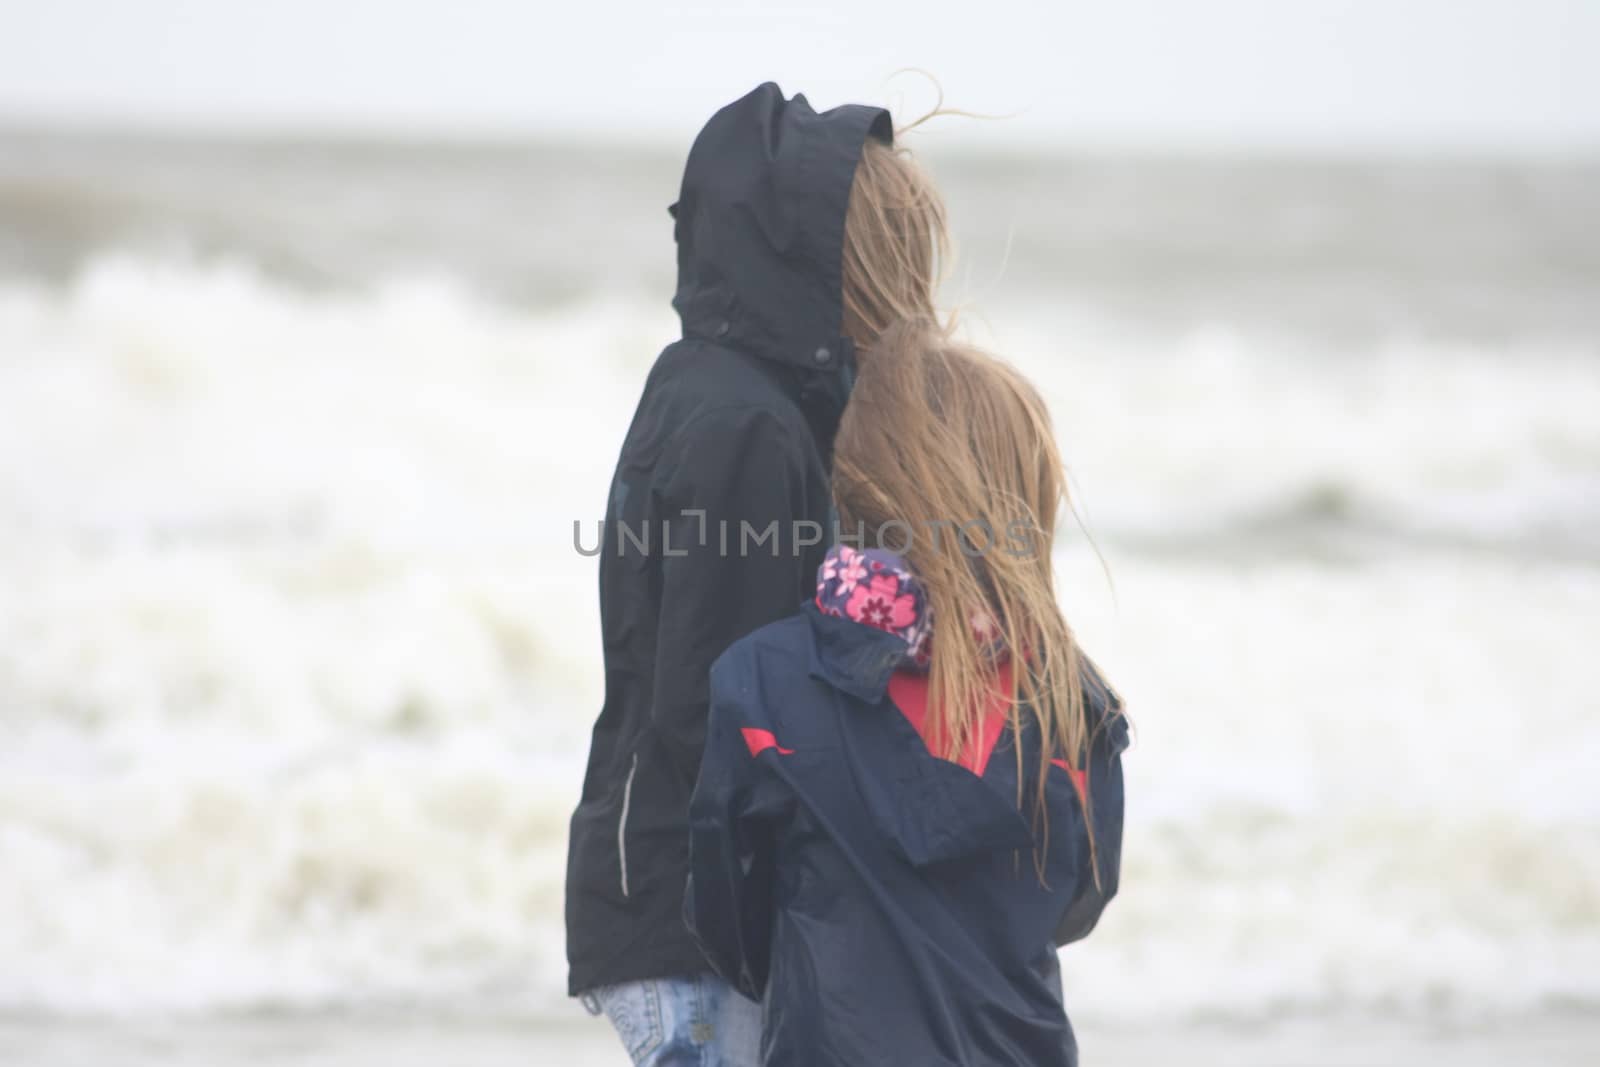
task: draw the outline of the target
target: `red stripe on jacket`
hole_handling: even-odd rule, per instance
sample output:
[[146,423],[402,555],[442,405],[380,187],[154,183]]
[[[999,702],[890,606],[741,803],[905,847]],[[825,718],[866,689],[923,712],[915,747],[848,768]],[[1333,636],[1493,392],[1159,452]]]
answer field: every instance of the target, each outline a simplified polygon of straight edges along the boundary
[[793,754],[794,750],[782,747],[777,743],[774,734],[770,731],[754,728],[742,728],[741,732],[752,757],[769,748],[776,748],[779,754],[786,755]]

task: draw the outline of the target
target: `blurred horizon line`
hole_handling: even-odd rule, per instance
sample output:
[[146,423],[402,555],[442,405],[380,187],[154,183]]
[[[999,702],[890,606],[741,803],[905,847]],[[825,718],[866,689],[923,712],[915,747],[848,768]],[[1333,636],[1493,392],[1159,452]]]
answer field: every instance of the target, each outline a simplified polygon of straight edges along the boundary
[[[221,121],[214,117],[8,110],[0,105],[0,138],[116,141],[174,145],[193,144],[373,148],[423,147],[466,150],[494,150],[567,147],[626,148],[645,154],[686,153],[700,124],[676,128],[608,124],[390,121],[257,115]],[[1482,143],[1462,139],[1426,141],[1395,138],[1273,140],[1213,139],[1192,135],[1101,135],[1064,131],[1048,137],[1008,135],[1004,118],[951,116],[945,127],[922,126],[907,135],[918,149],[968,158],[1215,160],[1394,162],[1600,164],[1600,135],[1585,143],[1515,142]],[[980,128],[991,136],[973,135]]]

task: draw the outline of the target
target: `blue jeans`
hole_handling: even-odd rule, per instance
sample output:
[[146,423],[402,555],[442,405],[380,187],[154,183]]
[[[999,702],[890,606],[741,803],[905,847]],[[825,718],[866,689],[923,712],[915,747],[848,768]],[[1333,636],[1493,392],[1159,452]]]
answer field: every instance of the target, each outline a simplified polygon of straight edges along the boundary
[[760,1067],[761,1004],[746,999],[719,978],[704,975],[691,977],[655,979],[598,988],[583,994],[581,1000],[592,1015],[606,1014],[637,1067]]

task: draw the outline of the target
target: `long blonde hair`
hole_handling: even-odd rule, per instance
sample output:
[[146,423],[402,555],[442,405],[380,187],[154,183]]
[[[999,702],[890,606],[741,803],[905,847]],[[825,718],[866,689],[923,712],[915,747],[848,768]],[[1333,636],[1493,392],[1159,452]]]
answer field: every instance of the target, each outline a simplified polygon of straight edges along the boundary
[[[1056,600],[1051,550],[1058,513],[1065,498],[1065,474],[1046,405],[1032,384],[1011,366],[973,347],[953,342],[937,324],[921,318],[887,329],[861,370],[834,442],[833,493],[844,534],[864,533],[866,544],[901,552],[925,586],[933,624],[928,733],[952,756],[972,751],[1001,676],[995,644],[1011,658],[1008,722],[1017,740],[1019,808],[1022,804],[1022,732],[1033,723],[1041,736],[1035,816],[1045,820],[1044,790],[1051,759],[1065,760],[1073,769],[1085,770],[1089,739],[1078,646]],[[1035,859],[1042,876],[1042,855],[1036,848]]]
[[897,131],[895,146],[868,137],[853,180],[845,220],[842,264],[844,333],[863,349],[871,347],[893,323],[912,319],[934,320],[936,294],[951,255],[944,203],[934,182],[899,139],[899,135],[931,117],[932,113]]

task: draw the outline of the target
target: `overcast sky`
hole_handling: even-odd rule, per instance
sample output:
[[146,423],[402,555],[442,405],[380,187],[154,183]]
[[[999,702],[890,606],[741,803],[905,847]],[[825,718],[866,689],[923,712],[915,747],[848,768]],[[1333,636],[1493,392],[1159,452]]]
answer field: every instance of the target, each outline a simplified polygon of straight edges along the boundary
[[1016,116],[1003,123],[966,124],[965,138],[1077,145],[1600,149],[1600,0],[1106,0],[1098,3],[923,0],[915,4],[844,0],[724,3],[653,0],[0,0],[0,118],[64,119],[221,127],[353,127],[462,133],[597,130],[678,140],[689,137],[713,108],[769,77],[825,106],[850,99],[889,102],[901,119],[933,101],[927,83],[889,76],[900,67],[922,67],[940,78],[950,105]]

